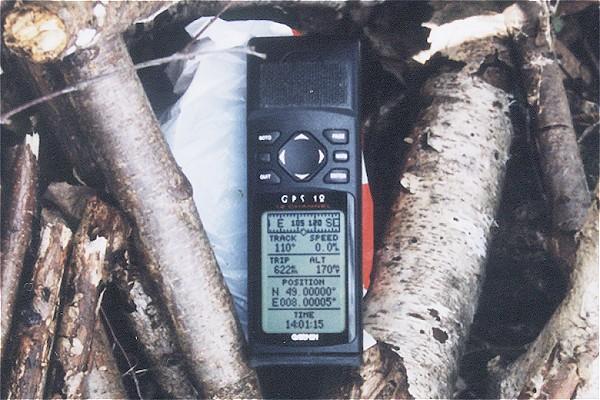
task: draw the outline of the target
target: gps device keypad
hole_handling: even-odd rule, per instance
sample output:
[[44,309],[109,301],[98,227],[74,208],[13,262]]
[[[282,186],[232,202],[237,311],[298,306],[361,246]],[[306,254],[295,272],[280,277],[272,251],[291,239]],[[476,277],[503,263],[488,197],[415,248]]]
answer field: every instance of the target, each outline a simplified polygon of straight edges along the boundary
[[[306,130],[299,130],[291,134],[286,141],[277,139],[282,135],[279,131],[264,132],[256,134],[257,142],[263,147],[271,145],[273,154],[277,155],[278,165],[296,182],[309,182],[327,163],[328,157],[327,150],[322,143],[310,132]],[[330,143],[343,148],[348,142],[348,130],[342,129],[328,129],[323,129],[323,135]],[[349,179],[349,173],[348,169],[331,168],[323,178],[325,183],[347,183]],[[275,184],[280,182],[280,177],[273,171],[264,170],[259,176],[258,181],[267,184]],[[350,161],[350,153],[346,150],[334,150],[332,160],[337,163],[342,163]],[[271,152],[260,151],[256,155],[256,159],[267,166],[271,161]]]

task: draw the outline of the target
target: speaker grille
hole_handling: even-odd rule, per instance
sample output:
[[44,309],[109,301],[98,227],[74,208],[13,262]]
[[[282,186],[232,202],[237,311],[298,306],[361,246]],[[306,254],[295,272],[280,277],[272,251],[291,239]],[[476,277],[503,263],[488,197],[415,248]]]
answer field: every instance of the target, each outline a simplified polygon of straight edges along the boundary
[[272,63],[262,64],[260,68],[259,99],[259,107],[264,108],[300,106],[351,108],[349,92],[348,72],[345,71],[346,65],[336,63],[302,62],[304,63]]

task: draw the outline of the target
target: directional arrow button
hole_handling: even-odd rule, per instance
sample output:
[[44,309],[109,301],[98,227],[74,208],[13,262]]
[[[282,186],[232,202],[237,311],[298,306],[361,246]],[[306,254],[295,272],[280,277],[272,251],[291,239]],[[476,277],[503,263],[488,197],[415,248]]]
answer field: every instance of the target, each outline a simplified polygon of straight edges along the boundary
[[286,164],[285,159],[285,154],[286,150],[284,149],[282,149],[279,153],[279,160],[282,165],[284,165]]
[[297,181],[307,182],[314,177],[327,162],[327,152],[320,142],[315,139],[312,134],[306,131],[298,131],[293,133],[290,139],[282,145],[278,152],[278,163],[285,172],[293,179]]
[[319,158],[318,162],[319,166],[324,160],[325,158],[325,155],[321,149],[318,149]]
[[310,140],[308,136],[303,133],[300,133],[296,135],[293,140]]

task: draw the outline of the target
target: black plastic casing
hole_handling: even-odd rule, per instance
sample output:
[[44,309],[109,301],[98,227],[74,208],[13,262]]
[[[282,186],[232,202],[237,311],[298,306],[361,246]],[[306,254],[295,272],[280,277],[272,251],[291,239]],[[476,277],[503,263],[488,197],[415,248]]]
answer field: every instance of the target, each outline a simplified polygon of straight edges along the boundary
[[[248,57],[247,83],[248,237],[248,307],[250,364],[255,367],[277,365],[334,365],[359,366],[362,352],[361,301],[362,296],[361,263],[361,158],[359,130],[359,88],[360,46],[359,41],[308,36],[304,37],[277,37],[252,39],[249,43],[256,51],[267,55],[266,61],[253,56]],[[346,314],[346,330],[341,333],[321,333],[317,341],[292,341],[289,334],[268,334],[262,331],[261,322],[261,217],[264,211],[294,209],[293,205],[282,204],[279,199],[286,194],[311,198],[315,194],[326,194],[327,202],[316,207],[342,210],[346,216],[346,283],[347,291]],[[277,161],[278,150],[298,131],[310,133],[326,149],[326,164],[309,180],[300,182],[292,178]],[[323,135],[325,129],[343,129],[349,132],[348,144],[333,144]],[[349,183],[325,183],[324,178],[332,168],[343,168],[349,171]],[[281,179],[276,185],[259,182],[258,175],[271,170]],[[280,136],[271,144],[259,143],[257,134],[274,131],[280,132]],[[333,161],[333,153],[336,149],[349,152],[349,161],[341,163]],[[270,162],[257,160],[258,153],[270,152]],[[312,207],[309,202],[301,207]]]

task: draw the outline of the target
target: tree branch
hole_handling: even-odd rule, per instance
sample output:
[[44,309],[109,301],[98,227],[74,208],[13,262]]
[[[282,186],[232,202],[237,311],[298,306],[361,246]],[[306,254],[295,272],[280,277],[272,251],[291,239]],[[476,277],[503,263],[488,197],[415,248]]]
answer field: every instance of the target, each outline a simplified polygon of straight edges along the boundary
[[515,36],[515,40],[522,59],[522,71],[527,92],[528,102],[531,108],[535,125],[535,135],[539,153],[543,179],[549,196],[552,210],[552,224],[557,232],[569,233],[576,232],[581,228],[590,205],[590,195],[572,121],[572,117],[563,82],[563,74],[553,52],[552,35],[548,10],[543,9],[544,1],[540,0],[536,2],[522,3],[518,5],[528,17],[522,33]]
[[3,207],[1,248],[2,252],[1,265],[1,291],[2,295],[1,310],[1,333],[0,352],[4,352],[11,329],[11,324],[24,264],[24,258],[31,239],[33,217],[37,214],[38,166],[39,138],[38,134],[34,132],[25,136],[24,143],[18,145],[15,151],[14,160],[7,173],[2,175],[10,175],[10,184],[7,200]]
[[32,279],[33,289],[33,297],[30,303],[23,312],[23,317],[19,327],[20,340],[16,350],[15,365],[8,382],[8,391],[7,398],[21,399],[30,398],[43,398],[51,351],[53,346],[59,307],[60,290],[67,259],[71,246],[72,233],[63,220],[45,208],[42,212],[42,225],[40,245]]
[[63,304],[63,314],[58,331],[57,341],[54,352],[55,356],[52,363],[52,370],[47,395],[51,397],[55,395],[68,398],[82,398],[84,379],[87,373],[100,299],[100,287],[107,279],[107,271],[106,264],[116,249],[126,241],[126,235],[122,235],[123,229],[123,219],[111,212],[110,208],[94,197],[88,201],[81,223],[75,236],[70,266],[68,270]]
[[[207,396],[219,394],[224,396],[260,397],[256,375],[248,366],[242,349],[244,341],[233,312],[233,305],[194,205],[189,184],[172,157],[147,100],[122,38],[114,38],[109,42],[99,42],[94,54],[79,52],[66,59],[59,67],[66,83],[78,82],[107,73],[116,69],[121,71],[69,95],[71,107],[76,106],[62,116],[75,118],[81,127],[79,134],[89,147],[112,192],[123,209],[134,222],[139,236],[137,243],[153,278],[169,311],[178,340],[191,368],[195,381],[201,383]],[[221,368],[211,367],[217,359]],[[219,335],[213,334],[214,327],[219,327]]]

